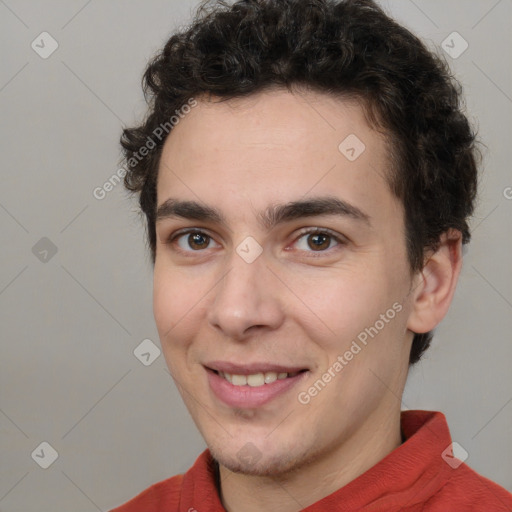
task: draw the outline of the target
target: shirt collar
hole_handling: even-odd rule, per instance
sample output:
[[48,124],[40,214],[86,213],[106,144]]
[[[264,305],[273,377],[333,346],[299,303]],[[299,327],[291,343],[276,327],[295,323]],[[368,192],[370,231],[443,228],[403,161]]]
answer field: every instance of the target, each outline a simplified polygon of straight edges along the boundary
[[[396,506],[397,501],[409,506],[426,501],[429,497],[436,493],[450,476],[451,467],[442,460],[441,453],[452,443],[445,416],[439,412],[411,410],[401,412],[401,429],[404,442],[370,469],[340,489],[306,508],[303,512],[318,512],[328,510],[336,512],[356,510],[366,507],[370,510],[386,510],[387,506]],[[218,470],[209,450],[205,450],[183,478],[180,512],[189,512],[195,508],[201,512],[224,512],[217,489]]]

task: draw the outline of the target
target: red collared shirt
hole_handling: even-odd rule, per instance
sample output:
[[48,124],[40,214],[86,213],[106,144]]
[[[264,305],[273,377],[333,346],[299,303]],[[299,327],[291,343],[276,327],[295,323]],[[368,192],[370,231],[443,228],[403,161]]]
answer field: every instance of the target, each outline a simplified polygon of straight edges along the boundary
[[[448,449],[452,442],[446,420],[442,412],[418,411],[402,411],[401,426],[405,441],[373,467],[340,489],[304,509],[305,512],[351,512],[355,511],[380,512],[400,511],[405,512],[448,512],[455,511],[512,512],[512,495],[500,486],[473,471],[470,467],[454,458]],[[218,495],[215,483],[214,460],[206,449],[184,475],[178,475],[153,485],[125,504],[110,512],[225,512]]]

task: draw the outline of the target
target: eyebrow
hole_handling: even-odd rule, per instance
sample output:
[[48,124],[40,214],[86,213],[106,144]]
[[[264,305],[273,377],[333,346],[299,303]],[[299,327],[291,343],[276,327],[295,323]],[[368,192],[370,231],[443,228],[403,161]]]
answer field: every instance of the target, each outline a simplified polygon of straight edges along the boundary
[[[321,216],[335,216],[348,217],[366,224],[371,227],[370,217],[360,209],[339,198],[327,196],[289,202],[284,204],[273,204],[258,214],[258,220],[261,226],[269,230],[278,225],[302,218]],[[169,198],[157,208],[156,221],[176,217],[192,220],[228,225],[226,218],[218,209],[195,201],[185,201]]]

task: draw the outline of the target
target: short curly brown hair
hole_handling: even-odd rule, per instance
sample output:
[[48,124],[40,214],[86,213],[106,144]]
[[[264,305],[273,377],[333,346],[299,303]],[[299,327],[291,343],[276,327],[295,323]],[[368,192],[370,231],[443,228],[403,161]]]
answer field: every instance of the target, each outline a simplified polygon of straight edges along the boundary
[[[156,253],[155,219],[157,202],[156,186],[160,156],[165,139],[161,127],[167,125],[166,134],[173,130],[169,122],[191,98],[209,95],[227,99],[249,95],[270,88],[300,86],[329,94],[346,95],[357,98],[365,110],[370,124],[384,131],[392,141],[390,159],[393,169],[388,178],[391,190],[403,203],[405,212],[406,242],[411,271],[420,270],[424,264],[425,249],[436,249],[441,234],[452,228],[461,231],[463,244],[471,239],[467,221],[473,211],[477,185],[477,153],[474,132],[463,112],[460,86],[451,74],[445,60],[430,51],[416,36],[389,17],[372,0],[239,0],[232,4],[219,0],[202,3],[191,26],[173,35],[149,64],[143,76],[143,88],[149,108],[147,116],[140,126],[124,129],[121,140],[126,162],[124,184],[129,191],[138,193],[141,210],[146,217],[147,238],[154,265]],[[429,333],[415,334],[410,356],[410,364],[416,363],[430,344],[433,335]],[[142,147],[150,148],[141,159]]]

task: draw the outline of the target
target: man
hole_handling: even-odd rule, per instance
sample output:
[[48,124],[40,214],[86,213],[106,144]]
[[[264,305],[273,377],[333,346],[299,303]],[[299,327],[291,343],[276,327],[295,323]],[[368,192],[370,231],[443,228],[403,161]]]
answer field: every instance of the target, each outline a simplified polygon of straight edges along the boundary
[[459,92],[444,65],[417,38],[388,17],[370,0],[244,0],[201,10],[190,29],[173,36],[144,73],[151,111],[141,126],[124,130],[122,141],[128,169],[124,185],[140,195],[154,267],[154,315],[167,364],[189,411],[208,446],[188,472],[154,485],[115,511],[223,511],[236,512],[269,511],[512,510],[512,495],[456,459],[444,416],[434,411],[399,411],[409,365],[418,361],[451,303],[462,263],[461,246],[470,239],[467,221],[473,210],[477,178],[475,136],[459,107]]

